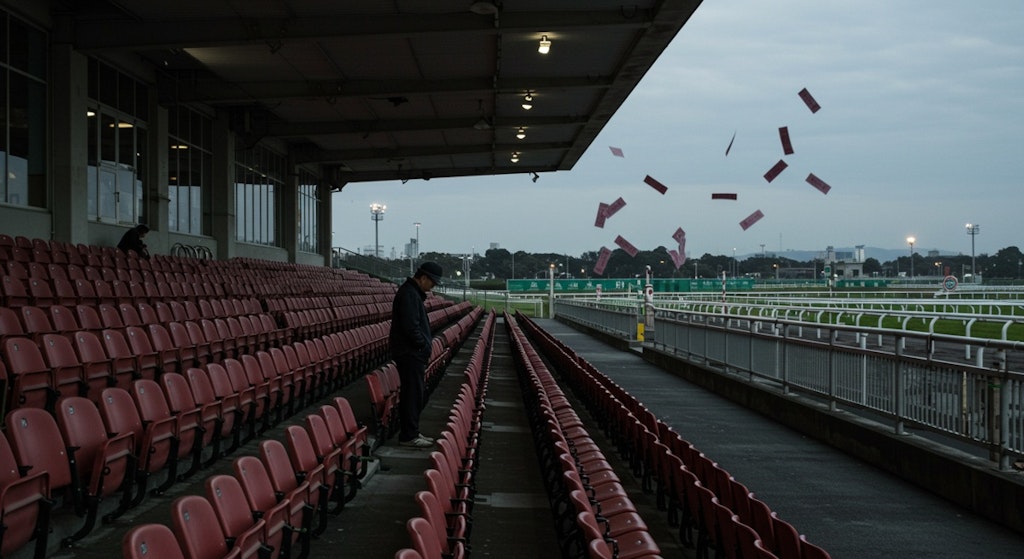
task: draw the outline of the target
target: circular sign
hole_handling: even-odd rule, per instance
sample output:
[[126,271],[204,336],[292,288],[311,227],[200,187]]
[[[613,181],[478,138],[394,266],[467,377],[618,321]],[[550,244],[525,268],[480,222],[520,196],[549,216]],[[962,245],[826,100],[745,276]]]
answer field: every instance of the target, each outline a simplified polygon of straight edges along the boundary
[[948,275],[943,279],[942,286],[945,291],[951,291],[955,290],[958,284],[958,281],[956,277],[952,275]]

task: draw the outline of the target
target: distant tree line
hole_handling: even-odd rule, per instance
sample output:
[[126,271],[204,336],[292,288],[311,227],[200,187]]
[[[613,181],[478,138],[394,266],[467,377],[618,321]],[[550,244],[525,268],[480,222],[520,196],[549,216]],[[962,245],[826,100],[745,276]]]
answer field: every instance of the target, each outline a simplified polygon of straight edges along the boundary
[[[724,270],[728,276],[752,276],[764,279],[794,276],[788,272],[797,269],[806,272],[805,277],[822,277],[824,262],[820,259],[800,261],[769,253],[736,260],[731,256],[706,253],[697,258],[690,258],[677,271],[665,247],[659,247],[653,250],[638,252],[634,258],[620,249],[614,249],[602,275],[593,274],[599,253],[592,251],[576,256],[554,253],[511,252],[505,248],[490,249],[469,259],[459,255],[430,252],[421,254],[420,259],[437,261],[445,268],[447,278],[462,278],[467,267],[472,280],[492,279],[496,280],[546,278],[552,268],[556,277],[591,278],[622,278],[643,276],[646,266],[650,266],[654,277],[701,278],[719,277]],[[992,254],[975,255],[976,272],[988,283],[1021,280],[1024,255],[1018,247],[1011,245]],[[939,256],[934,258],[915,252],[913,256],[914,275],[920,277],[938,277],[948,273],[960,278],[971,273],[971,255]],[[863,264],[863,276],[868,277],[897,277],[912,270],[910,254],[883,263],[874,258],[867,258]]]

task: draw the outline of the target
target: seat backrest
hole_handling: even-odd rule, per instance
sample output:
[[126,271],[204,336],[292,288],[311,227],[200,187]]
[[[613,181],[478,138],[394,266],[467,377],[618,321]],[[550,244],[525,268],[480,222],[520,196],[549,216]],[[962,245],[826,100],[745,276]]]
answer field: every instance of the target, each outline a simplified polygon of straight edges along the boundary
[[49,474],[51,492],[68,487],[71,482],[70,468],[64,442],[54,417],[44,410],[36,408],[19,408],[8,412],[6,419],[7,433],[17,462],[27,475],[45,471]]
[[110,304],[103,303],[98,306],[98,313],[104,328],[124,328],[125,324],[123,322],[121,314],[118,308]]
[[14,391],[10,394],[11,404],[18,406],[26,406],[42,408],[46,406],[49,390],[53,388],[50,379],[50,368],[46,363],[39,347],[33,340],[22,337],[9,337],[4,342],[4,356],[6,360],[8,373],[12,377],[17,377],[12,382]]
[[142,320],[136,308],[128,303],[119,303],[118,308],[121,315],[121,319],[125,326],[139,326],[143,324]]
[[407,520],[407,529],[414,548],[422,557],[442,557],[442,549],[438,540],[434,527],[425,519],[421,517],[415,517]]
[[40,336],[47,333],[51,333],[55,331],[46,313],[39,307],[26,305],[20,308],[25,331],[28,335]]
[[73,332],[81,329],[75,314],[67,307],[62,305],[53,305],[48,309],[53,327],[53,331],[58,332]]
[[7,438],[0,434],[0,507],[4,531],[0,553],[7,557],[27,543],[36,533],[37,523],[40,519],[40,508],[43,502],[49,495],[48,476],[45,472],[23,477],[19,473],[18,465]]
[[59,401],[56,410],[57,422],[67,447],[73,450],[77,466],[77,473],[88,495],[100,497],[113,494],[118,491],[134,472],[130,471],[135,451],[135,434],[127,433],[109,437],[98,409],[92,401],[82,397],[68,397]]
[[415,500],[419,506],[420,516],[425,519],[434,530],[436,539],[440,547],[443,554],[449,553],[448,539],[448,533],[447,528],[448,524],[443,510],[435,495],[429,491],[420,491],[415,494]]
[[162,524],[151,523],[135,526],[127,531],[122,540],[122,558],[127,559],[186,559],[176,537],[170,528]]
[[171,506],[172,529],[181,546],[185,556],[191,559],[221,559],[226,556],[228,549],[225,537],[211,503],[204,497],[196,495],[187,495],[175,499]]
[[172,416],[163,391],[157,382],[146,379],[139,379],[133,382],[129,391],[136,405],[140,416],[143,421],[161,421]]
[[22,336],[26,333],[22,322],[15,310],[3,305],[0,309],[0,337]]
[[225,537],[234,539],[233,549],[239,549],[241,558],[257,556],[260,546],[265,543],[265,533],[263,520],[254,521],[249,509],[243,489],[237,479],[230,475],[219,474],[208,477],[205,483],[205,495],[213,509]]
[[78,321],[82,329],[97,330],[97,331],[103,329],[103,325],[98,313],[93,306],[86,304],[79,304],[75,306],[75,311],[78,317]]

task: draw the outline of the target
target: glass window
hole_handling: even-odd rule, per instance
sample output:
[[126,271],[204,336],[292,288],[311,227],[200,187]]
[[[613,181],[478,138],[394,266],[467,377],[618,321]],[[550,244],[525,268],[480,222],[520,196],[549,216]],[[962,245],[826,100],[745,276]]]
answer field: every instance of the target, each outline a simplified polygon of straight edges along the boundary
[[297,204],[298,208],[298,249],[307,252],[319,252],[318,231],[319,203],[318,194],[319,190],[317,177],[308,171],[302,169],[299,174],[299,187]]
[[0,202],[46,208],[48,195],[46,142],[48,129],[47,90],[47,38],[45,33],[0,10]]
[[168,184],[176,188],[174,217],[169,216],[169,226],[171,230],[194,234],[203,234],[203,222],[204,196],[212,183],[212,161],[211,144],[209,137],[201,133],[203,128],[212,126],[212,120],[199,112],[184,106],[174,106],[169,109],[168,120],[172,131],[169,135],[168,154]]
[[241,205],[236,213],[236,237],[241,241],[276,246],[277,241],[276,228],[277,193],[284,182],[285,158],[258,146],[251,149],[240,151],[236,159],[236,199]]

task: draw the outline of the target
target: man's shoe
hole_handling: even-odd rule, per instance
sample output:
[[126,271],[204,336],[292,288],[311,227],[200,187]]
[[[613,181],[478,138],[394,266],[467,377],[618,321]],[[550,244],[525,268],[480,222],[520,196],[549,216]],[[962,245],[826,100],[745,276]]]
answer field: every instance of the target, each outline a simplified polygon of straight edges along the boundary
[[404,447],[419,448],[430,448],[433,446],[433,442],[421,436],[417,436],[417,437],[408,441],[399,441],[399,445]]
[[432,444],[435,442],[435,438],[428,437],[422,434],[418,434],[418,438],[424,439]]

